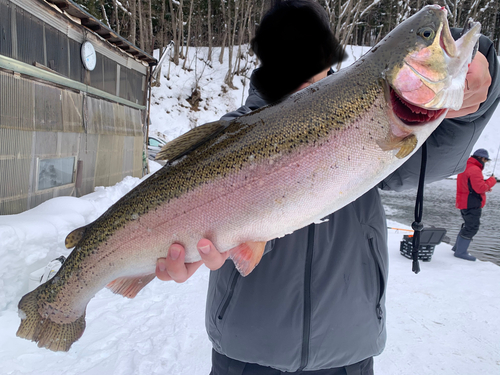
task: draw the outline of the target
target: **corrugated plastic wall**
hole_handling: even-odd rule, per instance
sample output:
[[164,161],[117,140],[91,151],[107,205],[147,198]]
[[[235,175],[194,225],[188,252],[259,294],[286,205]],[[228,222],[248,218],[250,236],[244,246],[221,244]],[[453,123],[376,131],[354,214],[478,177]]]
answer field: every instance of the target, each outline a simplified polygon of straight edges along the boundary
[[[81,196],[93,191],[96,186],[108,186],[118,182],[128,175],[142,177],[143,136],[141,126],[142,111],[136,109],[60,88],[17,76],[0,70],[0,214],[14,214],[36,206],[46,200],[56,196],[71,195]],[[72,183],[43,190],[37,190],[39,160],[67,158],[75,159]],[[80,161],[81,184],[76,184],[77,162]]]
[[[129,174],[140,178],[143,172],[143,133],[142,129],[143,109],[133,108],[79,91],[12,72],[0,69],[0,214],[15,214],[31,208],[53,197],[67,195],[80,196],[93,191],[95,186],[115,184]],[[115,52],[109,52],[107,57],[98,53],[98,65],[92,73],[83,69],[80,57],[80,42],[68,37],[64,30],[80,33],[78,27],[73,28],[63,18],[53,17],[51,12],[40,14],[30,14],[30,7],[16,5],[9,0],[0,0],[0,55],[19,61],[30,66],[45,67],[62,76],[88,85],[140,105],[144,105],[145,75],[111,60]],[[123,56],[116,55],[117,61],[123,62]]]

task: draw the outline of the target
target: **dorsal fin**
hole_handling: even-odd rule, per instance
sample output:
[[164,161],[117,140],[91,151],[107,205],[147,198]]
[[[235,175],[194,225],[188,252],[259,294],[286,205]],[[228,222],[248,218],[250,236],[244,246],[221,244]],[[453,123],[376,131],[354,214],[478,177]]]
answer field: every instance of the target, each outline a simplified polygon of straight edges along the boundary
[[76,246],[83,236],[87,227],[88,226],[84,226],[74,230],[68,234],[65,240],[65,245],[68,249],[72,248]]
[[228,125],[228,121],[216,121],[201,125],[187,132],[167,143],[156,155],[155,160],[164,160],[173,161],[187,154],[216,135]]

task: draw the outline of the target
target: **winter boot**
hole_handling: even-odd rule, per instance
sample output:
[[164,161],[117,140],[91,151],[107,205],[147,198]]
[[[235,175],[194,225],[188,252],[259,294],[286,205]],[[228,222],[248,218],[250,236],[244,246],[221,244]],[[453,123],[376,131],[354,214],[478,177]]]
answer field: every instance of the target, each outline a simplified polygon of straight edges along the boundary
[[456,251],[456,247],[458,242],[459,242],[460,232],[459,230],[459,235],[458,233],[456,241],[451,250],[454,252]]
[[451,250],[454,252],[456,251],[456,247],[458,242],[458,238],[460,237],[460,234],[465,225],[466,224],[462,223],[461,228],[458,233],[456,241]]
[[460,234],[457,238],[457,241],[455,245],[455,252],[454,256],[463,259],[471,261],[475,261],[477,259],[476,258],[468,253],[467,250],[472,240],[470,239],[463,238]]

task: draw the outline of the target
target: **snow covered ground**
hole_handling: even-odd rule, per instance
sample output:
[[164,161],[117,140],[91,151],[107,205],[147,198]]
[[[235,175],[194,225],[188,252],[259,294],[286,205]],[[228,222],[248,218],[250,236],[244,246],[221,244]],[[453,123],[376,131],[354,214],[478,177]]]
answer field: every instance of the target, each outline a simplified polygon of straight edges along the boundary
[[[81,339],[66,353],[56,353],[37,347],[35,343],[18,338],[15,334],[19,324],[16,305],[20,297],[28,291],[29,272],[47,263],[36,260],[69,254],[63,243],[68,231],[90,221],[141,180],[127,177],[123,182],[81,198],[65,197],[55,198],[23,214],[0,217],[1,258],[2,262],[1,276],[0,347],[0,374],[25,374],[48,375],[56,374],[99,375],[103,374],[136,375],[164,374],[187,375],[209,374],[211,346],[204,329],[204,310],[209,271],[203,267],[184,285],[155,280],[130,301],[103,288],[90,302],[87,309],[87,328]],[[416,275],[411,272],[411,261],[399,254],[399,242],[405,232],[389,230],[390,270],[387,299],[388,344],[383,354],[375,359],[376,374],[389,375],[412,374],[440,374],[449,375],[500,374],[500,326],[498,316],[500,309],[500,267],[488,262],[467,262],[453,257],[450,245],[443,243],[437,246],[431,262],[421,262],[422,273]],[[402,228],[401,224],[388,221],[388,226]]]
[[[95,374],[144,375],[148,374],[199,375],[209,373],[211,346],[204,329],[204,310],[208,277],[208,269],[202,267],[189,281],[182,285],[154,280],[132,301],[102,289],[87,307],[87,330],[67,353],[54,353],[14,336],[20,321],[17,315],[17,302],[29,289],[30,275],[61,254],[68,255],[69,251],[64,246],[64,239],[69,232],[94,220],[123,195],[139,183],[141,179],[128,177],[113,187],[98,187],[95,192],[80,198],[68,197],[54,198],[27,212],[17,215],[0,216],[0,374]],[[448,244],[437,245],[431,262],[421,264],[422,272],[416,275],[411,272],[411,261],[399,255],[399,242],[405,232],[389,230],[390,275],[387,293],[388,344],[383,354],[375,359],[376,373],[386,375],[415,374],[442,374],[447,375],[500,374],[500,267],[488,262],[468,262],[454,258]],[[201,78],[193,75],[202,68],[195,67],[195,57],[203,58],[205,51],[192,49],[191,73],[171,64],[169,81],[163,78],[160,87],[154,88],[151,132],[163,132],[166,139],[172,139],[192,127],[216,119],[241,105],[248,87],[248,81],[238,77],[233,81],[238,90],[231,90],[222,84],[228,64],[219,64],[215,58],[211,68],[206,67]],[[499,144],[500,109],[475,146],[487,149],[495,159]],[[197,78],[203,99],[198,112],[190,111],[186,100]],[[349,49],[351,58],[360,56],[359,48]],[[389,227],[405,228],[400,223],[388,222]],[[432,194],[432,184],[426,187],[426,194]],[[167,75],[168,61],[163,68],[162,75]],[[152,171],[160,167],[157,163],[151,162]]]

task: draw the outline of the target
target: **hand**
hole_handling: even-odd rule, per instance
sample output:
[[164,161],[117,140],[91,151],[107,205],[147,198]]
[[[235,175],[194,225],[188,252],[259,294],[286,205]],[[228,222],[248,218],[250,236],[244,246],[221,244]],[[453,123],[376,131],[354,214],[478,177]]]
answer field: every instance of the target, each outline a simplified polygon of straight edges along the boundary
[[174,243],[170,247],[166,258],[160,258],[157,260],[156,275],[160,280],[167,281],[173,280],[178,283],[182,283],[189,279],[202,264],[205,264],[209,269],[214,270],[219,269],[225,262],[229,255],[230,251],[219,253],[211,241],[207,239],[202,239],[197,243],[197,248],[201,256],[202,260],[192,263],[184,263],[185,259],[185,250],[182,245]]
[[482,53],[478,51],[475,57],[469,66],[469,69],[466,78],[463,103],[461,109],[456,111],[452,110],[448,111],[446,118],[454,118],[464,116],[476,112],[479,108],[480,104],[486,100],[488,91],[491,84],[491,77],[489,71],[489,64],[486,58]]

